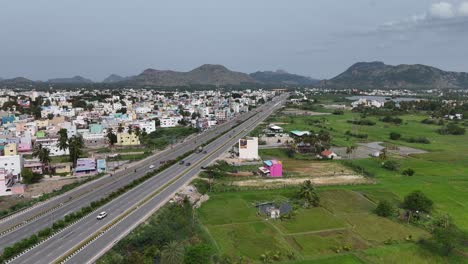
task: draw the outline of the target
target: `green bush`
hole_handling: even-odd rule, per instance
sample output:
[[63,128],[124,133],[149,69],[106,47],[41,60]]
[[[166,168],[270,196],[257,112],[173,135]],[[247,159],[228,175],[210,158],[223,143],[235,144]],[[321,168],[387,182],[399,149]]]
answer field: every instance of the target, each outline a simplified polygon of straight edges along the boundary
[[405,170],[402,172],[403,175],[408,176],[413,176],[415,172],[413,169],[409,168]]
[[375,211],[376,214],[382,217],[388,217],[394,215],[395,211],[395,209],[392,204],[388,201],[386,200],[382,200],[384,201],[380,201]]
[[430,213],[432,209],[433,205],[433,201],[429,199],[426,195],[420,191],[413,191],[413,192],[406,196],[404,199],[402,206],[405,209],[412,211],[420,211],[428,213]]
[[395,132],[391,132],[389,135],[389,138],[392,140],[399,140],[401,138],[401,134]]
[[399,165],[398,162],[391,160],[387,161],[386,161],[382,163],[382,168],[384,168],[388,170],[395,171],[397,171],[399,169]]

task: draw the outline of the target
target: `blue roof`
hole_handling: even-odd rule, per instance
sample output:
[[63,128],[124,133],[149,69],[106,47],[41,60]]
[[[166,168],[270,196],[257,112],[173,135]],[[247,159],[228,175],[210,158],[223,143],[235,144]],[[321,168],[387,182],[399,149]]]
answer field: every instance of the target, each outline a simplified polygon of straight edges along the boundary
[[273,164],[271,160],[268,160],[264,161],[265,164],[270,167],[270,166],[274,165]]

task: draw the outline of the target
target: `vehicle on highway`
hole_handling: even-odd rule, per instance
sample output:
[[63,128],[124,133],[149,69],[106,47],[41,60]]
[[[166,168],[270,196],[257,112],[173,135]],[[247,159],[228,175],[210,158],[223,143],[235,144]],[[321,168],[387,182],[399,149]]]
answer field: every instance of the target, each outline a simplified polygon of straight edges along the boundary
[[203,150],[203,154],[207,154],[207,153],[206,149],[204,152]]
[[149,168],[152,169],[156,166],[153,165],[150,165]]
[[184,163],[187,165],[185,166],[190,166],[192,164],[189,162]]
[[97,219],[100,220],[106,217],[107,216],[107,212],[103,211],[102,212],[98,214]]
[[180,165],[182,165],[186,162],[182,160],[182,161],[179,162]]

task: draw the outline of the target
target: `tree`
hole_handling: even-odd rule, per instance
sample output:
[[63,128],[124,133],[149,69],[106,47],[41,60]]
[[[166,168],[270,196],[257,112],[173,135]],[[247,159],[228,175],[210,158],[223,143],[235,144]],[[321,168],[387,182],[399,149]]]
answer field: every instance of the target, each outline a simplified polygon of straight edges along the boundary
[[441,248],[444,255],[449,255],[452,250],[457,246],[462,238],[461,232],[453,225],[449,225],[449,226],[445,228],[443,227],[438,227],[434,229],[433,234],[433,238],[436,243],[440,245]]
[[405,170],[402,172],[403,175],[408,176],[413,176],[415,172],[413,169],[409,168]]
[[26,184],[30,184],[38,182],[41,178],[41,175],[36,174],[34,173],[29,169],[22,169],[21,173],[22,181],[22,182]]
[[431,212],[433,205],[433,201],[431,200],[427,197],[420,191],[414,191],[408,195],[404,198],[403,204],[403,208],[404,208],[413,212],[419,211],[429,213]]
[[393,160],[389,160],[382,163],[382,168],[384,168],[391,171],[396,171],[398,170],[400,165],[399,164],[399,163]]
[[141,133],[141,128],[138,126],[136,126],[135,129],[135,135],[138,137],[140,137]]
[[114,135],[112,128],[108,128],[107,131],[106,137],[107,137],[109,144],[111,147],[114,146],[115,143],[117,143],[117,137],[115,133]]
[[84,142],[82,137],[80,136],[72,136],[69,140],[69,150],[70,160],[73,164],[74,168],[76,166],[76,162],[78,158],[82,155],[82,149],[84,146]]
[[64,150],[68,149],[68,136],[67,129],[61,128],[58,133],[59,137],[59,140],[57,144],[57,148],[58,146],[60,150]]
[[128,131],[127,129],[128,134],[132,134],[133,133],[133,129],[132,125],[129,125],[128,127]]
[[119,123],[117,130],[118,133],[122,133],[124,131],[124,127],[123,127],[122,123]]
[[190,246],[185,250],[184,264],[201,264],[210,263],[211,251],[210,247],[205,244],[201,244],[197,245]]
[[44,169],[45,168],[48,172],[49,170],[49,163],[51,162],[50,153],[49,149],[45,148],[43,148],[42,144],[36,144],[38,145],[34,146],[33,153],[32,152],[33,157],[37,157],[42,164],[43,168]]
[[401,134],[394,132],[390,132],[389,137],[391,140],[399,140],[401,138]]
[[384,201],[380,201],[375,211],[376,214],[382,217],[388,217],[393,215],[395,211],[392,204],[388,201],[386,200],[382,200]]
[[179,242],[175,241],[171,241],[162,248],[161,257],[161,263],[164,264],[179,264],[183,262],[184,258],[184,249],[183,247]]
[[320,199],[315,189],[315,188],[310,180],[307,180],[303,182],[297,195],[299,199],[302,199],[307,207],[311,205],[315,207],[319,206],[320,200]]
[[381,160],[385,160],[389,157],[388,156],[387,148],[385,148],[383,149],[382,150],[380,154],[379,157]]

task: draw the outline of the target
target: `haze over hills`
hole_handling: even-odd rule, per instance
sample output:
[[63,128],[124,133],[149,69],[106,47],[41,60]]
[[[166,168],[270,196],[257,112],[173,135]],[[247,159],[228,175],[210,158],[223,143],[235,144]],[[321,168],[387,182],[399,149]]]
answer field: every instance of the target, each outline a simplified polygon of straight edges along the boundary
[[395,66],[387,65],[382,62],[360,62],[353,65],[344,72],[333,78],[322,82],[323,86],[331,88],[359,88],[382,89],[400,89],[405,88],[412,89],[457,88],[468,89],[468,73],[462,72],[456,72],[444,71],[434,67],[419,64],[409,65],[404,64]]
[[50,79],[46,82],[53,84],[80,84],[93,83],[93,81],[89,79],[85,78],[81,76],[73,76],[75,77],[67,78],[58,78]]
[[305,76],[294,74],[289,73],[283,70],[278,70],[276,71],[258,71],[250,74],[250,76],[259,82],[266,84],[270,84],[275,85],[275,84],[296,85],[311,85],[316,84],[320,82],[320,80],[315,79]]

